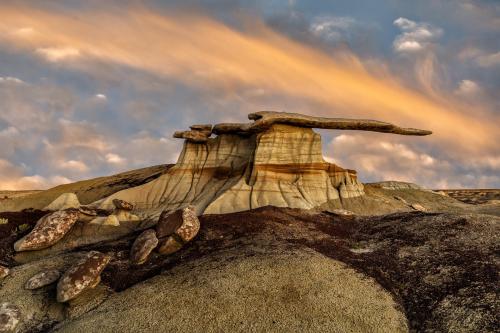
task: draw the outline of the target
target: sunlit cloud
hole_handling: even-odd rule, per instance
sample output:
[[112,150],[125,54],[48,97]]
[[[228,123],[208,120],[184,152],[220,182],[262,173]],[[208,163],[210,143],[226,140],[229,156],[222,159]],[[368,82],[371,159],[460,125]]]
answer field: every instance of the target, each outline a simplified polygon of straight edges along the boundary
[[48,47],[46,48],[37,48],[36,53],[42,56],[51,62],[57,62],[59,61],[73,59],[80,56],[80,51],[72,47]]

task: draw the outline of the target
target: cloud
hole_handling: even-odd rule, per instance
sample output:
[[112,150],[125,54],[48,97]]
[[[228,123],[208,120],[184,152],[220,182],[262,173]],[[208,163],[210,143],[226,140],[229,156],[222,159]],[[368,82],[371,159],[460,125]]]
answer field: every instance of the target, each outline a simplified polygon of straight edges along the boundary
[[71,182],[71,179],[58,175],[47,178],[36,174],[29,176],[25,175],[23,166],[17,166],[4,159],[0,159],[0,190],[12,190],[35,189],[43,189],[65,183]]
[[357,25],[357,21],[351,17],[321,16],[320,16],[314,18],[309,28],[310,31],[315,35],[330,41],[338,41],[342,39],[343,35],[356,25]]
[[400,17],[393,22],[395,26],[401,29],[402,33],[396,37],[393,43],[394,50],[400,53],[411,53],[424,50],[443,34],[443,30],[428,23],[422,22],[416,22],[406,18]]
[[500,66],[500,52],[489,53],[485,50],[470,46],[465,48],[458,54],[458,58],[464,61],[472,61],[476,65],[480,67],[487,68],[495,67]]
[[71,47],[49,47],[45,48],[37,48],[36,53],[42,56],[51,62],[67,61],[68,60],[74,59],[80,56],[80,52],[78,49]]
[[456,91],[455,92],[460,95],[467,96],[471,96],[475,95],[481,91],[479,84],[474,81],[465,79],[465,80],[460,81],[460,83]]
[[10,77],[6,76],[8,77],[0,77],[0,84],[4,83],[11,84],[24,84],[25,82],[18,78],[14,77]]
[[98,100],[105,101],[107,100],[107,96],[103,94],[96,94],[94,97]]
[[[483,156],[477,159],[470,159],[465,156],[447,154],[439,151],[439,155],[430,154],[417,144],[408,140],[403,143],[392,136],[376,137],[372,134],[358,134],[342,134],[332,139],[326,146],[326,155],[335,163],[343,167],[356,169],[361,180],[367,182],[386,180],[394,180],[412,182],[430,188],[464,188],[468,187],[489,188],[500,181],[500,177],[496,171],[500,162],[499,158],[494,155]],[[470,175],[478,175],[471,178]]]
[[126,162],[126,160],[119,155],[114,153],[107,153],[105,156],[107,162],[113,164],[121,164]]

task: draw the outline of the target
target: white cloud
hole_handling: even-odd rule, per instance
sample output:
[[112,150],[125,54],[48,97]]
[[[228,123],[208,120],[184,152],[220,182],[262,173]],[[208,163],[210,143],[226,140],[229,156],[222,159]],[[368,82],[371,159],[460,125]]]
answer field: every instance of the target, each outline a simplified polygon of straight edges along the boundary
[[400,17],[393,22],[394,25],[401,29],[402,33],[396,37],[393,43],[394,50],[400,53],[410,53],[417,52],[426,48],[442,35],[443,30],[428,23],[422,22],[416,22],[406,18]]
[[49,47],[47,48],[40,48],[36,49],[36,53],[42,56],[46,59],[51,62],[57,62],[65,60],[68,60],[76,58],[80,56],[80,52],[78,49],[71,47]]
[[24,84],[25,82],[18,78],[14,77],[6,76],[8,77],[0,77],[0,83],[5,83],[20,84]]
[[456,93],[463,96],[471,96],[475,95],[480,92],[481,88],[480,88],[479,84],[474,81],[465,79],[465,80],[460,81],[459,85],[455,92]]
[[99,100],[105,101],[107,100],[107,96],[103,94],[99,94],[101,93],[97,94],[94,97]]
[[89,168],[84,162],[76,160],[69,160],[67,161],[63,161],[59,163],[59,167],[63,169],[67,169],[72,170],[79,172],[85,172],[89,170]]
[[476,59],[477,64],[482,67],[487,67],[500,66],[500,52],[495,52],[497,53],[490,54],[486,54],[478,56]]
[[109,153],[105,155],[105,157],[107,162],[113,164],[120,164],[125,162],[126,160],[119,155],[118,154],[110,153]]
[[323,15],[315,17],[309,27],[309,31],[314,35],[328,42],[338,42],[348,40],[352,41],[352,38],[358,34],[364,35],[376,27],[373,23],[361,22],[351,17],[346,17]]

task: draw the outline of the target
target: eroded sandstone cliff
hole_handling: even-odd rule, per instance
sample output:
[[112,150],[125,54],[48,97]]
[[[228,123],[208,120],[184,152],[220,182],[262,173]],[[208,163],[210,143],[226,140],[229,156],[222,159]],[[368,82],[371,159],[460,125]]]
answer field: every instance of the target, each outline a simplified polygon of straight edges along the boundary
[[274,124],[263,132],[246,135],[236,134],[223,134],[204,140],[191,140],[198,135],[178,136],[186,138],[183,149],[176,164],[166,174],[151,182],[141,186],[121,191],[107,198],[99,204],[101,208],[111,208],[113,200],[117,198],[135,203],[137,209],[150,216],[157,216],[161,211],[180,208],[189,204],[194,205],[198,214],[207,214],[237,212],[268,205],[308,209],[316,207],[330,200],[346,199],[363,195],[363,185],[357,180],[356,171],[347,170],[325,161],[322,156],[320,135],[309,128],[278,124]]

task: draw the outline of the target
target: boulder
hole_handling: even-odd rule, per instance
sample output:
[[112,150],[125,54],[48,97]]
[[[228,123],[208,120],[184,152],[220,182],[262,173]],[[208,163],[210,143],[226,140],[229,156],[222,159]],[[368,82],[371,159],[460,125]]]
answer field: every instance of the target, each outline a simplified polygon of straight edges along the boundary
[[134,205],[124,200],[116,199],[114,199],[113,202],[114,206],[119,210],[123,210],[130,211],[134,209]]
[[79,218],[79,211],[76,209],[68,209],[59,211],[46,215],[39,220],[31,232],[19,240],[14,245],[14,249],[18,251],[37,250],[47,248],[58,242],[73,226]]
[[40,288],[56,282],[57,281],[58,281],[61,275],[59,271],[54,269],[49,269],[51,270],[46,270],[39,273],[35,275],[28,280],[25,285],[25,289],[30,290],[32,290]]
[[143,232],[134,242],[131,251],[130,257],[131,261],[135,264],[141,264],[145,262],[149,256],[152,251],[157,247],[158,243],[158,239],[156,233],[153,229],[148,229]]
[[110,261],[110,256],[101,253],[97,251],[91,251],[87,257],[77,262],[76,264],[66,271],[60,279],[57,285],[57,302],[66,302],[76,297],[86,289],[95,287],[100,281],[100,275],[102,271]]
[[8,303],[0,303],[0,333],[14,332],[19,323],[21,319],[21,313],[18,307],[12,304]]
[[8,268],[4,266],[0,265],[0,281],[5,278],[5,277],[9,275],[10,272],[9,268]]
[[157,225],[156,226],[156,234],[160,241],[160,245],[157,251],[161,254],[170,254],[179,250],[186,243],[192,240],[197,234],[200,228],[200,223],[193,206],[189,206],[182,209],[177,210],[173,212],[164,211],[161,215]]
[[44,210],[54,211],[63,210],[71,208],[78,208],[80,207],[80,203],[78,198],[75,193],[63,193],[43,209]]

